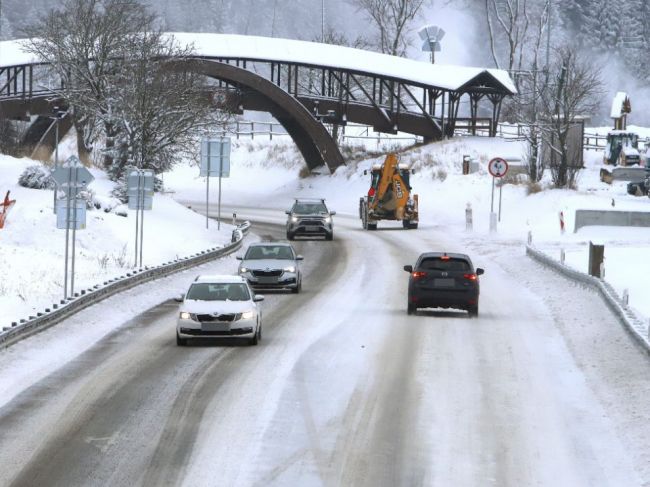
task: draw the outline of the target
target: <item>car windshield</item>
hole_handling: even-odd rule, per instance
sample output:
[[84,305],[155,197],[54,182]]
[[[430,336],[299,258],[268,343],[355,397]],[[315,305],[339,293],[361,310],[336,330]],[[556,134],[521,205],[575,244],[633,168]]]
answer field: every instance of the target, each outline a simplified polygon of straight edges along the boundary
[[294,260],[294,255],[292,249],[285,245],[257,245],[249,248],[245,255],[244,259],[247,260],[269,259],[290,260]]
[[435,258],[429,258],[423,259],[417,269],[424,270],[454,271],[470,271],[470,264],[465,259],[446,258],[437,257]]
[[319,202],[313,203],[296,202],[293,208],[293,213],[302,214],[306,214],[327,213],[327,209],[325,205]]
[[246,301],[250,299],[250,294],[247,285],[243,283],[193,283],[187,294],[186,299],[190,300],[211,301]]

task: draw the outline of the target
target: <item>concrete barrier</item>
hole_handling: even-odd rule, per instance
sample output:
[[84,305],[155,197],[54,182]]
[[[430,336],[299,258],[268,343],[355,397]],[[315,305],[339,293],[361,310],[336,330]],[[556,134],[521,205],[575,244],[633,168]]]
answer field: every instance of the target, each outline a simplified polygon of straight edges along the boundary
[[650,227],[650,212],[632,211],[600,210],[576,210],[575,217],[575,222],[574,233],[584,226],[621,226],[644,227]]

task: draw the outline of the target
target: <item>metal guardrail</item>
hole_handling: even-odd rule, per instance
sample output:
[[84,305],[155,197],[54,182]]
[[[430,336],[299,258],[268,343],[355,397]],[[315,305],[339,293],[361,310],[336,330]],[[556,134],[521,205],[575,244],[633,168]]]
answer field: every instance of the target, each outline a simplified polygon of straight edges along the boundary
[[526,247],[526,254],[532,258],[558,272],[568,278],[592,287],[596,289],[601,295],[607,305],[618,318],[625,328],[646,353],[650,354],[650,336],[646,335],[646,327],[643,319],[639,316],[626,304],[622,300],[612,286],[604,280],[578,271],[554,259],[529,244]]
[[109,297],[138,285],[190,268],[233,253],[241,247],[244,237],[249,231],[251,226],[250,222],[243,222],[233,232],[232,242],[224,247],[205,250],[189,256],[183,257],[152,267],[147,266],[142,269],[135,269],[118,278],[111,279],[88,289],[75,293],[74,297],[66,299],[35,315],[3,327],[0,333],[0,347],[7,347],[20,340],[51,327],[78,312]]

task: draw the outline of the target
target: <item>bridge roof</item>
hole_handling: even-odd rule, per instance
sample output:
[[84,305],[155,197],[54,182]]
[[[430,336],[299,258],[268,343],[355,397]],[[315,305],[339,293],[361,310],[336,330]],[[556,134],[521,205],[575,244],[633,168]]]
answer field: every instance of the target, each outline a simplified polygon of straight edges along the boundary
[[[461,66],[434,64],[348,47],[287,39],[227,34],[195,33],[172,33],[181,44],[193,44],[197,56],[221,59],[243,59],[270,62],[291,63],[346,70],[402,80],[406,82],[452,91],[458,90],[471,84],[473,80],[480,77],[494,80],[497,87],[511,94],[516,93],[516,89],[508,73],[503,70]],[[34,56],[23,51],[20,46],[21,40],[0,42],[0,67],[39,62]],[[489,73],[490,77],[485,77],[485,73]]]

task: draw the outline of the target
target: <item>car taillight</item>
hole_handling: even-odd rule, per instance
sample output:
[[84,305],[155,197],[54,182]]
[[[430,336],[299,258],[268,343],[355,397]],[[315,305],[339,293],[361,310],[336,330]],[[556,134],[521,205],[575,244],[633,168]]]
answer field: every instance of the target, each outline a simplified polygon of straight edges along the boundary
[[472,281],[476,281],[477,279],[477,275],[472,273],[473,274],[464,274],[464,278]]
[[426,272],[418,271],[414,271],[416,272],[412,272],[411,276],[415,279],[417,279],[425,277],[427,275]]
[[369,191],[368,192],[368,196],[370,197],[374,197],[376,192],[374,188],[375,187],[371,187]]

